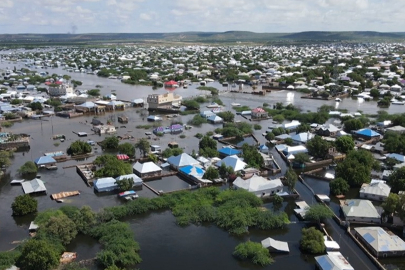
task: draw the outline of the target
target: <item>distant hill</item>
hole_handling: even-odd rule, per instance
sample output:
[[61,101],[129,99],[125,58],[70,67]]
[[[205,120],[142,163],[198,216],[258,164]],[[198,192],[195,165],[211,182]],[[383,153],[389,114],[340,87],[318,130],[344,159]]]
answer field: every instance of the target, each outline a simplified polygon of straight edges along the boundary
[[344,32],[312,31],[293,33],[258,33],[246,31],[229,31],[225,32],[190,32],[168,33],[99,33],[77,34],[0,34],[0,45],[5,44],[87,44],[92,43],[115,42],[189,42],[214,43],[237,42],[279,43],[292,42],[322,42],[339,41],[364,42],[368,41],[373,42],[378,41],[401,40],[405,40],[405,32],[398,32],[394,33],[366,31]]

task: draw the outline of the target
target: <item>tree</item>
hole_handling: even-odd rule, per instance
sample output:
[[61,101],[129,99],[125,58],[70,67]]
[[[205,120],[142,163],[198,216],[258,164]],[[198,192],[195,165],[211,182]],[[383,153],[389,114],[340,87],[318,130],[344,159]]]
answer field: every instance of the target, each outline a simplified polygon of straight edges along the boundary
[[9,151],[1,150],[0,153],[0,168],[7,167],[11,165],[10,157],[14,156],[13,155],[13,151]]
[[103,148],[108,149],[117,149],[119,145],[119,141],[118,137],[114,136],[112,136],[104,139],[102,143]]
[[370,178],[371,170],[375,165],[376,161],[375,160],[370,152],[364,150],[360,150],[356,151],[353,150],[348,153],[345,160],[337,165],[335,170],[335,174],[336,178],[341,178],[348,182],[351,187],[359,187],[364,183],[368,183],[372,180]]
[[206,170],[206,171],[203,177],[203,179],[214,180],[219,178],[219,174],[217,169],[211,166]]
[[149,141],[145,138],[141,138],[136,144],[135,142],[135,148],[140,150],[141,153],[144,158],[147,154],[148,154],[150,149],[150,145]]
[[46,270],[55,269],[59,264],[59,258],[60,254],[47,241],[42,240],[30,239],[24,244],[22,248],[21,255],[18,260],[17,264],[21,269],[28,270]]
[[250,167],[259,168],[264,164],[264,160],[261,154],[257,151],[256,147],[252,146],[249,145],[245,143],[242,147],[242,153],[244,160]]
[[384,144],[384,150],[388,152],[389,153],[404,153],[405,151],[405,135],[399,134],[395,132],[391,132],[389,131],[384,134],[383,142]]
[[11,206],[13,213],[13,215],[18,216],[25,215],[31,213],[38,211],[37,210],[38,203],[36,199],[32,198],[29,194],[27,194],[23,195],[17,196]]
[[274,262],[270,255],[269,250],[265,248],[259,243],[248,241],[249,242],[242,243],[236,246],[233,255],[242,260],[246,260],[246,259],[250,260],[255,264],[257,264],[263,266],[268,265]]
[[394,193],[390,193],[386,200],[383,202],[382,207],[384,211],[384,213],[388,214],[392,214],[395,213],[400,206],[400,197],[399,195]]
[[133,178],[123,178],[125,179],[117,180],[116,183],[121,191],[127,191],[131,189],[134,185],[134,181]]
[[302,231],[302,237],[300,243],[300,247],[302,251],[307,252],[311,254],[320,254],[324,252],[326,248],[324,242],[323,234],[314,227],[307,228],[309,229],[303,228]]
[[364,128],[364,124],[358,119],[356,118],[354,119],[349,119],[343,122],[344,127],[344,131],[348,133],[350,133],[352,132],[350,131],[357,130]]
[[225,112],[220,112],[216,114],[224,120],[224,122],[233,122],[234,120],[235,115],[232,112],[228,111],[223,111]]
[[343,153],[347,153],[352,150],[353,150],[355,145],[354,141],[351,136],[342,136],[338,138],[337,138],[335,142],[336,148],[339,152]]
[[333,217],[333,212],[326,206],[322,204],[317,204],[310,206],[307,210],[305,214],[305,220],[308,220],[318,222],[318,223],[322,221],[323,220]]
[[391,192],[396,193],[405,190],[405,167],[401,167],[401,168],[394,170],[392,174],[389,177],[389,184],[391,187]]
[[182,105],[186,107],[187,110],[199,110],[200,108],[200,106],[198,102],[194,100],[183,100],[182,103]]
[[67,152],[68,154],[73,156],[77,155],[81,155],[91,153],[92,149],[90,144],[89,143],[78,140],[74,142],[73,142],[67,150]]
[[349,190],[350,189],[350,185],[342,178],[336,178],[329,183],[330,189],[331,194],[338,195],[342,195],[346,194]]
[[272,199],[273,205],[276,209],[277,208],[282,206],[283,201],[283,197],[280,196],[276,194],[274,195],[273,196],[273,201]]
[[43,107],[41,103],[39,102],[34,102],[27,105],[27,106],[31,108],[34,111],[42,111],[43,109]]
[[129,157],[133,157],[135,154],[135,149],[134,145],[128,142],[121,144],[118,145],[118,150],[121,154],[125,154],[129,156]]
[[194,117],[187,122],[188,124],[193,126],[200,127],[202,124],[207,123],[207,119],[199,115],[195,115]]
[[221,163],[221,165],[218,169],[219,176],[223,179],[228,179],[230,175],[234,174],[234,170],[233,167],[229,166],[227,167],[225,163]]
[[22,175],[26,175],[33,174],[37,173],[37,167],[34,162],[30,161],[26,161],[18,170],[18,172]]
[[100,96],[100,90],[98,89],[90,89],[92,90],[88,90],[87,93],[88,95],[93,96],[95,97]]
[[116,156],[112,155],[101,155],[96,158],[93,163],[98,166],[101,166],[102,168],[96,171],[95,175],[97,176],[95,177],[117,177],[121,175],[126,175],[132,173],[132,167],[130,163],[127,163],[121,160],[118,160]]
[[328,154],[330,146],[330,143],[323,139],[319,136],[315,136],[315,137],[308,141],[306,145],[307,148],[310,155],[316,158],[326,158],[324,157]]
[[67,245],[68,244],[76,237],[77,233],[77,229],[75,223],[65,215],[61,215],[56,217],[51,217],[47,223],[46,223],[44,228],[40,228],[40,230],[45,230],[46,235],[47,235],[55,237],[60,240],[63,245]]
[[298,153],[294,155],[295,159],[294,157],[294,162],[301,164],[311,161],[310,160],[309,154],[301,152],[303,153]]
[[289,168],[286,173],[285,176],[286,185],[291,193],[294,189],[297,181],[298,180],[298,176],[297,175],[293,169]]
[[201,156],[210,157],[216,157],[218,156],[217,145],[217,141],[206,135],[200,140],[199,145],[199,153]]
[[377,99],[380,95],[380,93],[378,89],[372,88],[370,91],[370,96],[374,98],[375,99]]

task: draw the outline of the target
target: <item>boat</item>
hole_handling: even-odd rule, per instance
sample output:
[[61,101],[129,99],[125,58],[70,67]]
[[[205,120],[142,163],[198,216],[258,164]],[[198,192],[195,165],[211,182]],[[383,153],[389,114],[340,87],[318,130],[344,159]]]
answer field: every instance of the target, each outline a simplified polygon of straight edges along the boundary
[[242,105],[239,103],[231,103],[231,106],[234,107],[239,107]]
[[132,198],[135,197],[137,198],[138,196],[134,190],[128,190],[130,191],[120,192],[118,195],[118,197],[122,198],[126,198],[128,197]]
[[214,102],[210,103],[212,104],[205,106],[208,108],[219,108],[222,107],[218,104]]
[[336,98],[335,100],[336,102],[340,102],[343,101],[339,98]]
[[24,182],[26,181],[23,179],[21,180],[13,180],[9,183],[12,185],[20,185]]
[[396,100],[394,102],[393,100],[391,104],[394,105],[405,105],[405,102],[404,101],[400,101]]
[[65,200],[61,199],[54,200],[58,203],[61,203]]

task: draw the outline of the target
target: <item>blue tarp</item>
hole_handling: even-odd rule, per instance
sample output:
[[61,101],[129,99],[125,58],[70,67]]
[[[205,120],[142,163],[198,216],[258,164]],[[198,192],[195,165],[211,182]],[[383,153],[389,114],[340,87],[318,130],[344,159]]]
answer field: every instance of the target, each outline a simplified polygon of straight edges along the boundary
[[186,166],[182,168],[178,169],[184,174],[192,176],[196,178],[202,178],[205,172],[204,170],[198,167],[189,165],[191,166]]

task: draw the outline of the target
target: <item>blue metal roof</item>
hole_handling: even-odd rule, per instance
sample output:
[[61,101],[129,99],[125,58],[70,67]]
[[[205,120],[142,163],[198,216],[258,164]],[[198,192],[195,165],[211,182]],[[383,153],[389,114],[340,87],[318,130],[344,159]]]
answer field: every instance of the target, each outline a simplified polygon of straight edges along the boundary
[[242,152],[240,151],[239,150],[228,147],[225,147],[221,149],[220,148],[219,153],[220,153],[227,156],[236,155],[240,154]]
[[188,175],[191,175],[198,178],[202,178],[205,172],[204,170],[200,168],[195,166],[190,165],[182,168],[180,168],[180,171]]
[[369,137],[373,137],[380,136],[382,135],[370,129],[366,129],[368,128],[364,129],[363,129],[356,131],[356,134],[365,136]]
[[40,157],[35,160],[35,164],[40,165],[42,165],[52,163],[56,163],[56,161],[53,157],[49,156],[42,156]]

